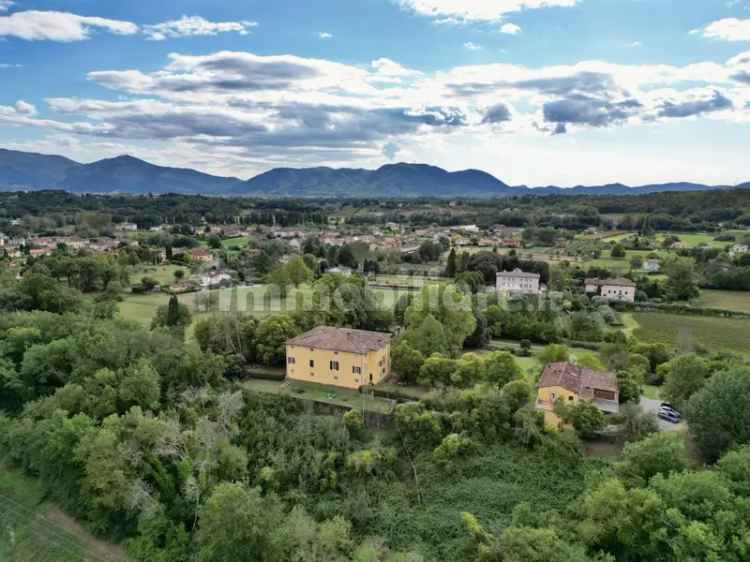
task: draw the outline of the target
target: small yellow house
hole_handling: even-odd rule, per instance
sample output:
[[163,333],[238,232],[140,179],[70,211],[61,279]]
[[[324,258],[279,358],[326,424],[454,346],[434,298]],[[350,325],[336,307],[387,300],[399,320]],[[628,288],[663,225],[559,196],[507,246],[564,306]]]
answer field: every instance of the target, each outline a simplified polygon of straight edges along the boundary
[[554,427],[561,427],[562,422],[554,411],[554,406],[558,399],[573,404],[581,400],[590,400],[601,410],[606,414],[618,413],[619,409],[619,388],[617,378],[614,373],[597,371],[566,362],[549,363],[544,369],[537,386],[538,392],[536,408],[544,412],[546,425]]
[[286,374],[288,379],[356,389],[363,385],[378,383],[390,374],[391,335],[383,333],[325,326],[319,326],[286,342]]

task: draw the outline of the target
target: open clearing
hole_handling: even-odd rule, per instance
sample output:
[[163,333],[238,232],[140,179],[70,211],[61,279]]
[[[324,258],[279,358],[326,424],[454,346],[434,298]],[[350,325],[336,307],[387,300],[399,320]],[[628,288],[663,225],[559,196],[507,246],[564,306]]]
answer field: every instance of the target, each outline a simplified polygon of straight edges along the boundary
[[95,538],[71,517],[55,506],[43,501],[43,492],[38,482],[0,464],[0,561],[109,562],[127,562],[124,551],[121,547]]
[[296,381],[278,381],[259,379],[248,379],[241,384],[247,388],[259,392],[285,395],[298,398],[352,408],[363,408],[367,410],[382,413],[390,413],[393,407],[393,401],[361,394],[357,391],[343,388]]
[[702,290],[699,298],[695,304],[704,308],[711,308],[750,313],[750,292],[714,290]]
[[750,351],[750,320],[645,312],[636,312],[632,314],[633,320],[638,323],[638,327],[633,329],[633,334],[639,339],[646,342],[664,342],[686,351],[693,349],[702,348],[713,350],[723,350],[746,354]]

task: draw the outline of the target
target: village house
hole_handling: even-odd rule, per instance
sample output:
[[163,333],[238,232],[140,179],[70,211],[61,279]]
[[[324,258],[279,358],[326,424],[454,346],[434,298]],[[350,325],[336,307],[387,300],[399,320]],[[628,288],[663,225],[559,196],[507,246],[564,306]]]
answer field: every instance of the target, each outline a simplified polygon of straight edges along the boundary
[[202,248],[194,248],[189,253],[192,261],[199,263],[206,263],[212,261],[213,257],[209,250]]
[[288,379],[356,389],[365,384],[377,384],[390,374],[391,335],[370,331],[324,326],[319,326],[286,342],[286,374]]
[[201,286],[205,288],[213,288],[223,286],[231,285],[232,279],[228,273],[221,271],[211,271],[201,277]]
[[585,280],[585,292],[588,294],[597,294],[606,299],[615,301],[634,302],[637,285],[631,280],[622,278],[608,279],[589,278]]
[[536,409],[544,412],[545,422],[549,427],[561,427],[561,421],[554,411],[555,403],[560,400],[572,405],[582,400],[589,400],[599,409],[606,414],[615,414],[619,412],[619,388],[616,374],[609,372],[601,372],[566,362],[549,363],[544,369],[537,386],[538,392],[536,403]]
[[138,230],[138,227],[136,223],[126,222],[115,225],[116,230],[124,231],[129,232],[134,232]]
[[660,261],[657,259],[647,259],[643,265],[644,270],[648,273],[657,273],[660,271],[661,267]]
[[496,275],[496,289],[499,294],[539,294],[540,290],[540,274],[525,272],[517,268],[510,272],[498,272]]
[[750,247],[745,244],[734,244],[729,250],[729,256],[733,259],[741,255],[746,254],[750,251]]
[[352,269],[348,267],[342,266],[336,266],[326,270],[326,273],[338,274],[349,278],[352,274]]

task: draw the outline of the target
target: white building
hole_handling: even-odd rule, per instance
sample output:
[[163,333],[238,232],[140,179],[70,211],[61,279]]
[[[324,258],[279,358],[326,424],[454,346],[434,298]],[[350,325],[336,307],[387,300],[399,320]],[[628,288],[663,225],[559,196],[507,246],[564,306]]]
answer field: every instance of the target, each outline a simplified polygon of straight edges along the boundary
[[730,248],[729,252],[729,256],[732,258],[748,253],[750,251],[750,247],[745,244],[735,244]]
[[619,279],[609,279],[601,280],[597,278],[590,278],[585,280],[585,292],[591,294],[597,294],[606,299],[615,301],[634,302],[637,285],[634,282],[627,279],[617,278]]
[[212,272],[208,274],[201,277],[201,286],[205,288],[217,287],[223,284],[227,284],[231,283],[232,279],[230,275],[224,272]]
[[138,227],[136,223],[126,222],[125,222],[117,225],[116,224],[116,229],[122,231],[134,232],[138,230]]
[[643,265],[644,270],[648,273],[658,273],[661,267],[659,259],[647,259]]
[[540,274],[524,272],[517,268],[510,272],[498,272],[496,276],[496,288],[499,294],[539,294],[540,290]]
[[347,267],[341,266],[336,266],[326,270],[326,273],[338,274],[343,276],[348,277],[352,275],[352,269]]

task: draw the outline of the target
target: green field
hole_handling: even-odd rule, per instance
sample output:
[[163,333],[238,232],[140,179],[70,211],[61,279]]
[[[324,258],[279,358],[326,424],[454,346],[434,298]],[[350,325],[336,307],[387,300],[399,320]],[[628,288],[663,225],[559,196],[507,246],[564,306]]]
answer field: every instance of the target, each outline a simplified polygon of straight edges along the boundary
[[750,320],[681,315],[661,313],[649,313],[636,312],[631,315],[638,327],[633,329],[633,335],[643,342],[663,342],[684,350],[689,350],[701,347],[712,351],[723,350],[744,353],[750,352]]
[[174,283],[174,272],[179,269],[183,270],[188,277],[190,273],[190,269],[184,266],[168,265],[161,265],[159,266],[150,266],[134,268],[130,273],[131,282],[135,283],[140,282],[141,278],[145,276],[155,279],[159,284],[166,285]]
[[393,407],[393,401],[364,395],[357,391],[342,388],[295,381],[291,382],[256,379],[248,379],[241,384],[246,387],[257,392],[277,394],[352,408],[363,408],[367,410],[382,413],[390,413]]
[[241,236],[243,237],[239,237],[229,238],[222,240],[221,244],[223,249],[228,249],[236,247],[241,249],[247,247],[250,241],[250,237]]
[[123,562],[127,560],[122,549],[118,546],[97,540],[74,520],[52,504],[45,502],[44,493],[38,481],[24,476],[19,473],[0,464],[0,562],[8,561],[51,562]]
[[[311,291],[309,287],[303,286],[289,292],[286,298],[282,298],[275,294],[270,285],[251,285],[209,291],[211,297],[218,306],[218,310],[229,310],[233,308],[260,317],[279,312],[294,312],[297,303],[304,307],[311,306]],[[145,324],[150,322],[154,316],[158,307],[168,303],[169,295],[165,293],[149,293],[147,294],[126,294],[119,306],[120,316],[125,319],[137,321]],[[381,301],[383,307],[392,309],[399,297],[409,291],[402,289],[374,288],[373,291]],[[186,293],[178,296],[178,300],[190,308],[195,314],[195,299],[201,293]]]
[[[732,243],[725,241],[716,241],[715,238],[720,233],[709,233],[705,232],[693,233],[660,233],[655,235],[655,240],[658,246],[668,236],[674,235],[679,238],[685,247],[692,248],[702,245],[717,248],[723,248]],[[628,232],[602,238],[601,240],[605,242],[618,242],[635,234],[631,232]],[[740,236],[747,233],[742,231],[728,231],[727,233]]]
[[706,308],[713,308],[739,312],[743,312],[750,313],[750,292],[713,290],[702,290],[699,299],[694,303],[698,306]]

